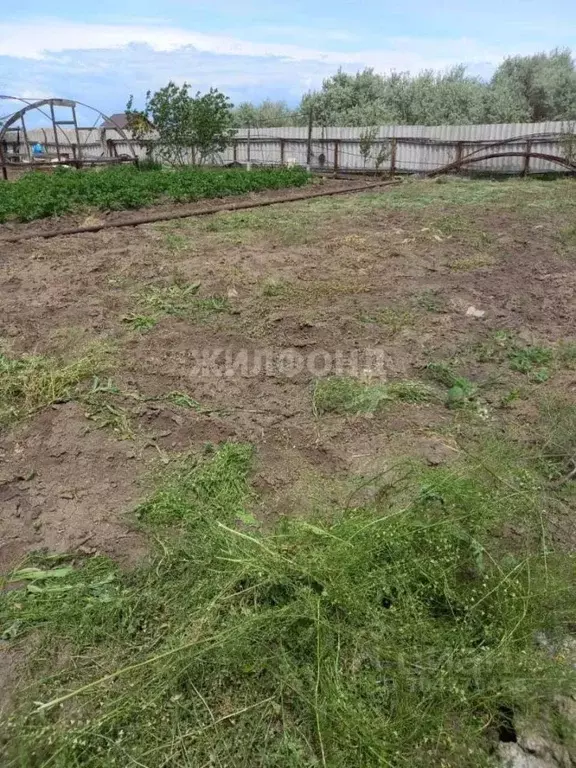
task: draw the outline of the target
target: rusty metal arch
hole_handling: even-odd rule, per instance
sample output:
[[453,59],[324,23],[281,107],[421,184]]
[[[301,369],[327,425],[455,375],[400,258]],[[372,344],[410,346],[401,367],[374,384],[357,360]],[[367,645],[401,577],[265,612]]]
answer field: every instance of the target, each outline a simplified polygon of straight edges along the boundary
[[482,155],[474,153],[429,172],[425,175],[431,177],[457,170],[464,166],[470,165],[487,160],[503,157],[533,158],[556,164],[576,174],[576,163],[570,161],[563,157],[551,154],[538,152],[514,151],[506,151],[504,152],[493,152]]

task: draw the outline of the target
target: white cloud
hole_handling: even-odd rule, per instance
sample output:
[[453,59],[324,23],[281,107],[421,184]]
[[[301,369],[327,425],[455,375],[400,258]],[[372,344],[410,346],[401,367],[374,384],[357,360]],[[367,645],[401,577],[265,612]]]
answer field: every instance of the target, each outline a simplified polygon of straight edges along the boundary
[[41,60],[54,53],[122,48],[131,44],[144,44],[157,52],[171,52],[190,46],[201,52],[227,56],[274,57],[298,62],[317,61],[336,67],[341,65],[372,66],[381,71],[392,69],[416,71],[425,68],[445,68],[461,61],[497,63],[504,55],[504,51],[482,46],[470,39],[427,39],[407,38],[383,40],[383,48],[375,50],[338,51],[310,48],[283,42],[256,42],[225,35],[213,35],[171,26],[146,24],[129,25],[123,24],[96,24],[48,19],[28,22],[0,22],[0,55],[24,59]]

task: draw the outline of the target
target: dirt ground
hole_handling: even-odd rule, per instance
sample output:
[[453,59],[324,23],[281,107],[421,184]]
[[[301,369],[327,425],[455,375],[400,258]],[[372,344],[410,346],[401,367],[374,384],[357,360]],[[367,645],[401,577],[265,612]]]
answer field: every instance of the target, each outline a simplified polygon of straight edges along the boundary
[[[393,403],[371,416],[314,413],[314,380],[333,371],[322,367],[326,361],[359,359],[358,376],[370,377],[367,349],[379,349],[385,366],[376,376],[393,380],[423,380],[429,362],[450,360],[458,371],[480,387],[484,419],[509,429],[534,419],[533,392],[576,396],[576,371],[567,363],[539,382],[486,353],[496,332],[513,335],[520,343],[557,349],[576,341],[576,182],[470,181],[407,182],[399,188],[125,229],[4,245],[0,257],[0,342],[9,357],[34,354],[74,361],[95,343],[110,349],[110,363],[99,379],[109,382],[106,405],[113,417],[106,422],[79,401],[59,402],[0,432],[0,570],[6,571],[33,550],[104,552],[130,565],[147,551],[130,513],[146,491],[149,474],[176,454],[228,439],[247,441],[256,445],[255,487],[259,494],[258,513],[264,520],[340,504],[352,477],[374,475],[406,455],[435,465],[448,461],[458,453],[458,431],[481,428],[441,403]],[[307,363],[299,370],[229,369],[239,352],[252,360],[264,351],[275,362],[288,350]],[[222,302],[217,312],[209,305],[214,296]],[[202,355],[212,364],[202,371]]]

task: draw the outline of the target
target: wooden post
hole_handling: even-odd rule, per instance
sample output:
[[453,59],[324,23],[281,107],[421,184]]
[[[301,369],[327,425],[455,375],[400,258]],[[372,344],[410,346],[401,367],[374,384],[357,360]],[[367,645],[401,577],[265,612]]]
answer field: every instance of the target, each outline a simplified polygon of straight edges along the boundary
[[397,140],[394,136],[391,141],[390,169],[390,173],[391,177],[394,177],[396,173],[397,155]]
[[456,143],[456,156],[455,160],[456,166],[456,171],[459,172],[461,167],[460,164],[462,159],[463,151],[463,142],[460,141]]
[[8,179],[8,174],[6,164],[6,149],[7,145],[5,141],[0,141],[0,164],[2,171],[2,177],[6,182]]
[[251,131],[250,127],[248,127],[247,131],[247,161],[246,168],[249,172],[251,169]]
[[339,164],[340,144],[340,140],[336,139],[334,141],[334,174],[337,175],[339,170]]
[[285,163],[285,139],[281,138],[280,139],[280,164],[283,166]]
[[523,177],[527,176],[529,172],[530,158],[531,150],[532,146],[532,142],[529,138],[526,143],[526,148],[523,165],[522,174]]
[[308,127],[307,150],[307,169],[309,172],[311,168],[312,156],[312,144],[313,122],[313,111],[311,107],[310,109]]
[[236,139],[234,139],[233,142],[233,161],[234,165],[236,165],[238,161],[237,160],[237,153],[238,143]]

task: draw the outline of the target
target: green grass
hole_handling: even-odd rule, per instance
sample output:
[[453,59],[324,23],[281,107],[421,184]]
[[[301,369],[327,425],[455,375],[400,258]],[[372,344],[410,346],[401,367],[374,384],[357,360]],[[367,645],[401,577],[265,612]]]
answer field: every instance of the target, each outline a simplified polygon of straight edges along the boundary
[[544,382],[550,378],[550,366],[554,359],[554,350],[548,347],[536,346],[528,346],[530,347],[518,348],[509,353],[510,368],[515,371],[528,375],[533,381]]
[[433,290],[428,290],[417,296],[414,303],[419,307],[429,312],[442,313],[447,311],[447,302],[444,296],[439,291]]
[[426,367],[427,375],[433,380],[447,388],[446,399],[446,405],[451,408],[458,408],[470,405],[477,405],[478,386],[467,378],[456,374],[451,364],[441,361],[429,363]]
[[415,313],[409,309],[391,306],[380,309],[368,315],[364,315],[360,318],[362,322],[376,324],[387,328],[394,334],[402,330],[403,328],[413,326],[416,321]]
[[314,385],[313,396],[313,410],[315,414],[320,415],[331,412],[342,414],[367,414],[376,413],[386,402],[397,401],[417,403],[428,401],[434,397],[433,391],[428,387],[420,382],[405,381],[393,382],[365,382],[354,378],[342,376],[318,379]]
[[81,358],[70,362],[39,356],[25,356],[18,358],[12,358],[0,353],[0,426],[25,417],[46,406],[71,399],[77,393],[79,385],[106,369],[108,362],[108,355],[105,348],[94,346]]
[[560,364],[564,367],[571,369],[576,369],[576,342],[565,342],[559,345],[557,352],[557,357]]
[[252,457],[252,448],[248,444],[228,443],[216,451],[212,446],[207,446],[203,455],[196,458],[183,459],[167,480],[163,481],[160,489],[145,503],[138,508],[137,515],[145,522],[165,525],[182,520],[188,522],[195,520],[200,516],[210,516],[216,519],[223,514],[244,521],[251,519],[247,504],[251,496],[246,480]]
[[304,244],[318,237],[318,219],[314,206],[295,203],[289,206],[281,205],[249,211],[222,213],[216,215],[205,221],[194,222],[190,227],[199,232],[211,234],[221,243],[238,245],[250,243],[256,239],[265,237],[268,244],[273,243],[285,246]]
[[50,174],[28,172],[13,183],[0,185],[0,222],[15,219],[26,221],[92,209],[105,210],[133,209],[165,201],[180,203],[264,190],[306,185],[311,177],[303,168],[283,169],[258,169],[251,171],[235,169],[208,171],[190,167],[174,169],[160,169],[140,170],[132,166],[95,170],[74,170],[58,169]]
[[122,322],[134,330],[145,332],[155,327],[158,321],[155,317],[148,315],[131,314],[122,318]]
[[265,297],[275,297],[284,296],[290,293],[292,287],[290,284],[283,280],[275,278],[268,278],[263,281],[260,287],[260,294]]
[[215,314],[226,312],[229,308],[229,302],[227,298],[218,296],[202,297],[196,296],[200,288],[200,283],[188,284],[178,282],[167,286],[161,286],[151,285],[142,290],[138,298],[139,305],[146,309],[147,314],[143,316],[138,315],[140,325],[142,325],[142,316],[148,326],[151,320],[157,321],[159,317],[167,315],[189,318],[199,320],[205,320]]
[[[287,520],[271,530],[236,527],[250,499],[250,447],[226,443],[210,454],[183,460],[140,508],[140,515],[161,539],[158,554],[134,572],[123,573],[107,559],[32,559],[26,566],[41,569],[13,575],[24,588],[0,592],[0,629],[9,648],[34,635],[36,677],[3,727],[6,748],[2,764],[10,768],[107,768],[114,766],[190,768],[211,765],[232,768],[365,768],[431,766],[483,768],[490,763],[502,711],[527,720],[556,693],[575,685],[573,668],[543,651],[535,642],[535,632],[560,633],[573,616],[574,568],[571,560],[534,546],[541,535],[540,512],[549,503],[539,473],[499,438],[474,459],[468,456],[450,469],[414,470],[402,492],[380,504],[351,508],[315,520]],[[156,526],[178,522],[178,536]],[[503,533],[510,524],[518,532],[509,542]]]

